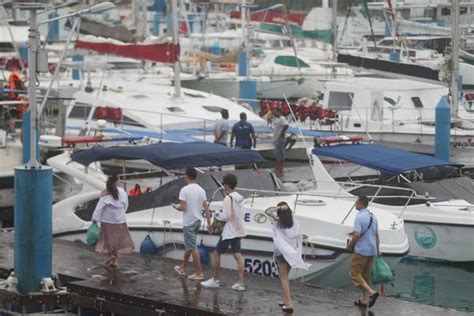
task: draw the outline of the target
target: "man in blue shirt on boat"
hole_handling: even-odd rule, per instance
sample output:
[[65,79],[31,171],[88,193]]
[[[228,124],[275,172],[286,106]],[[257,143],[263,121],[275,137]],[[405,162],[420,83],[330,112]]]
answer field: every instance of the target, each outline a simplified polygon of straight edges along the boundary
[[380,254],[379,246],[380,242],[378,231],[378,222],[376,217],[367,209],[370,200],[365,196],[359,196],[354,207],[358,210],[354,224],[353,232],[349,234],[351,238],[348,242],[347,249],[353,252],[350,269],[350,276],[352,283],[362,291],[362,295],[360,299],[354,302],[355,305],[361,307],[372,307],[380,294],[370,287],[370,273],[376,256]]
[[251,123],[247,122],[247,115],[244,113],[240,113],[240,121],[233,125],[230,143],[230,147],[234,147],[233,146],[234,137],[236,141],[235,144],[235,148],[246,149],[256,148],[256,137],[254,129]]

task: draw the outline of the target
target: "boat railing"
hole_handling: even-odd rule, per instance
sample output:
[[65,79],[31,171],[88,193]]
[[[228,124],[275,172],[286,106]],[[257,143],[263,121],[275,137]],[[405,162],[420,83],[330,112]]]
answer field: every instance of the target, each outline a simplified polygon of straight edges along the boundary
[[[296,196],[293,205],[293,211],[296,213],[298,205],[323,205],[325,201],[317,200],[306,201],[306,199],[301,199],[301,197],[311,197],[328,198],[349,200],[353,200],[358,197],[345,191],[345,187],[350,186],[362,186],[361,184],[354,184],[342,182],[335,182],[339,185],[339,189],[332,194],[329,192],[325,192],[311,191],[296,192],[292,191],[281,191],[273,190],[255,189],[237,188],[238,191],[250,193],[248,198],[250,198],[250,207],[253,207],[255,203],[255,198],[269,196]],[[367,196],[372,203],[376,199],[391,199],[398,198],[406,200],[398,216],[400,218],[404,213],[411,201],[415,199],[429,201],[433,200],[433,198],[425,195],[418,195],[415,190],[408,188],[402,188],[390,186],[366,184],[365,186],[377,188],[376,194]],[[382,189],[394,189],[407,192],[410,194],[408,195],[380,195]],[[342,221],[343,224],[355,207],[354,203]],[[211,200],[213,200],[217,193],[225,189],[222,187],[215,190]],[[318,181],[318,183],[326,182],[335,183],[328,181]]]

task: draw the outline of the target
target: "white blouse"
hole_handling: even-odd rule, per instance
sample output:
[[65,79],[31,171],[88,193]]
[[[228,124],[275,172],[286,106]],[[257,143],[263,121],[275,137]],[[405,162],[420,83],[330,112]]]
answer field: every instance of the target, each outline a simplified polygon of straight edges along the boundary
[[126,212],[128,208],[128,196],[124,189],[118,187],[118,199],[114,199],[112,195],[108,194],[100,198],[94,211],[92,218],[93,221],[109,223],[114,224],[121,224],[126,222]]

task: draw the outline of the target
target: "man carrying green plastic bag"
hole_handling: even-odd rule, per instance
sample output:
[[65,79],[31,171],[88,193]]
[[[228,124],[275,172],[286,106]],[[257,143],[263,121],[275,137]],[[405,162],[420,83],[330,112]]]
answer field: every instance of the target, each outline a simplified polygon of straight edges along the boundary
[[385,296],[384,284],[393,283],[394,281],[394,275],[389,265],[379,256],[377,256],[373,265],[370,275],[370,282],[374,285],[381,284],[381,288],[380,292],[383,297]]
[[359,196],[354,206],[358,211],[354,223],[353,232],[349,234],[350,238],[347,244],[347,249],[352,252],[350,271],[350,277],[353,284],[361,290],[362,295],[354,304],[359,307],[372,307],[376,302],[380,294],[371,288],[369,278],[376,256],[380,256],[379,246],[380,242],[378,231],[378,222],[376,217],[367,209],[369,201],[366,196]]

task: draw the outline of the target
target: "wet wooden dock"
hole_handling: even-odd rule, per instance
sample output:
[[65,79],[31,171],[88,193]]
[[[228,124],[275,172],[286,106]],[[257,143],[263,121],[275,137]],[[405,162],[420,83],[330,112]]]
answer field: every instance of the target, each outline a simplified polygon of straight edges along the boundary
[[[218,289],[208,289],[201,287],[200,283],[178,276],[173,268],[178,262],[154,256],[150,257],[137,254],[124,257],[118,270],[106,268],[102,263],[104,259],[89,247],[80,243],[55,240],[53,247],[53,270],[67,286],[67,293],[76,307],[82,303],[84,309],[113,312],[117,315],[124,314],[137,315],[139,310],[141,316],[169,314],[174,315],[283,315],[277,303],[281,300],[278,279],[249,275],[246,280],[247,292],[237,292],[230,288],[236,276],[235,271],[222,270],[221,281],[222,287]],[[390,298],[381,298],[370,311],[352,306],[357,294],[340,290],[319,288],[294,282],[292,288],[295,307],[295,315],[465,315],[461,312],[402,301]],[[0,232],[0,274],[6,278],[13,266],[13,234],[9,232]],[[206,276],[210,276],[210,269],[206,268]]]

